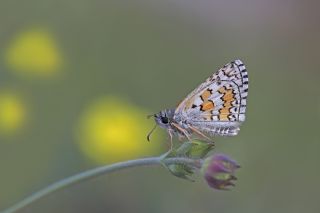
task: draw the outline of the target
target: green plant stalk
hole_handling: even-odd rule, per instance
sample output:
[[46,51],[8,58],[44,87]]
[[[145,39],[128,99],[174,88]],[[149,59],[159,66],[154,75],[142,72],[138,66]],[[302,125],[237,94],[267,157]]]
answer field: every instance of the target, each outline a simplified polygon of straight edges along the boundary
[[164,158],[164,155],[159,157],[154,157],[139,159],[116,163],[111,165],[108,165],[89,170],[58,181],[29,196],[12,206],[7,209],[0,212],[1,213],[14,213],[45,197],[57,191],[68,187],[81,182],[103,175],[118,171],[124,169],[134,167],[152,165],[167,165],[179,163],[182,164],[190,164],[197,165],[200,163],[195,160],[187,158]]

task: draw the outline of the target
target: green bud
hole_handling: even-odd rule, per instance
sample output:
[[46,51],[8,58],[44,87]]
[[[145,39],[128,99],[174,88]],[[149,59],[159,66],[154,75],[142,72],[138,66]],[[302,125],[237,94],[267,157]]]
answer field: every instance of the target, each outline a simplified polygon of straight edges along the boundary
[[190,177],[192,176],[194,172],[192,167],[182,164],[172,164],[167,166],[168,170],[175,176],[180,178],[192,181],[195,181]]
[[188,150],[187,149],[186,155],[192,158],[202,158],[206,156],[210,151],[214,149],[214,145],[215,144],[206,142],[200,141],[194,141],[189,143],[191,143],[191,145]]
[[[181,144],[177,149],[173,149],[164,155],[163,156],[163,161],[162,161],[164,165],[171,173],[177,177],[193,181],[191,177],[194,173],[196,169],[197,170],[202,166],[200,165],[196,165],[198,161],[205,157],[214,147],[213,143],[211,143],[200,141],[189,141]],[[166,160],[166,159],[175,158],[179,158],[179,157],[183,158],[190,159],[192,163],[188,164],[184,163],[174,163],[168,164]]]

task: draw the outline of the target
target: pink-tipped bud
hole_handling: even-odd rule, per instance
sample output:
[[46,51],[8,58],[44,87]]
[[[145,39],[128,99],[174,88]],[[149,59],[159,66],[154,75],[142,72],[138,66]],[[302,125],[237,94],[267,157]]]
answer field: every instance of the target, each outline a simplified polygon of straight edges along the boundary
[[209,186],[216,189],[225,190],[229,189],[230,186],[234,186],[233,180],[234,181],[237,179],[234,175],[236,169],[240,168],[239,164],[235,161],[230,158],[226,155],[222,154],[216,154],[205,159],[201,169],[203,175]]

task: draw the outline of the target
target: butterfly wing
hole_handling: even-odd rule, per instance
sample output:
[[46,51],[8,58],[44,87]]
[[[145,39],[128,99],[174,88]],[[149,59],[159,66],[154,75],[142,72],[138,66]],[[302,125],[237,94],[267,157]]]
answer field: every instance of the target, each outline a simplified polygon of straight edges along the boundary
[[186,97],[178,106],[175,111],[174,119],[178,121],[184,121],[189,125],[203,132],[205,132],[211,135],[236,135],[239,130],[239,125],[245,120],[246,102],[248,91],[248,75],[245,67],[241,60],[236,60],[227,64],[209,77],[209,78]]

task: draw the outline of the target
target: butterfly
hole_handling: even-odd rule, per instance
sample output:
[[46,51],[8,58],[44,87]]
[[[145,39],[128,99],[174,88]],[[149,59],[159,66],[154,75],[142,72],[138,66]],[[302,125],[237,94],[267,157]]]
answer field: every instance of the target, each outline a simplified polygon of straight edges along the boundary
[[[172,139],[173,135],[177,135],[180,139],[187,138],[190,142],[194,135],[209,142],[212,142],[212,137],[216,135],[223,136],[233,136],[237,135],[240,129],[239,127],[245,120],[245,116],[248,92],[248,74],[244,64],[241,60],[234,60],[224,66],[214,73],[188,95],[185,99],[181,101],[175,109],[166,109],[152,115],[154,118],[157,125],[167,130],[172,144]],[[149,140],[149,138],[154,128],[148,135],[147,139]]]

